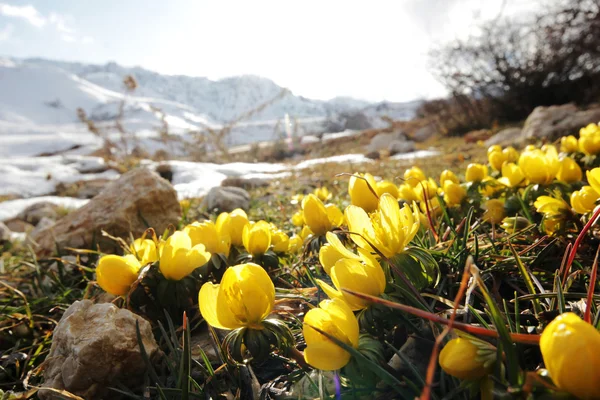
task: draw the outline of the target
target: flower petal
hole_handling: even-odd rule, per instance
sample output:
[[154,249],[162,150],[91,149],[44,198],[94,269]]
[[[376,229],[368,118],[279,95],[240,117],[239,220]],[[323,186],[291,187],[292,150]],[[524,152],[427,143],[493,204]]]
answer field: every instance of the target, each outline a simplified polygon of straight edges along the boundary
[[331,371],[340,369],[346,365],[350,361],[351,355],[346,351],[332,341],[320,342],[309,345],[307,347],[304,351],[304,357],[307,363],[314,367],[314,368],[326,371]]
[[207,282],[201,287],[198,298],[200,311],[203,317],[209,325],[219,329],[224,329],[228,330],[235,329],[242,326],[242,325],[235,317],[223,302],[219,303],[219,299],[220,285]]

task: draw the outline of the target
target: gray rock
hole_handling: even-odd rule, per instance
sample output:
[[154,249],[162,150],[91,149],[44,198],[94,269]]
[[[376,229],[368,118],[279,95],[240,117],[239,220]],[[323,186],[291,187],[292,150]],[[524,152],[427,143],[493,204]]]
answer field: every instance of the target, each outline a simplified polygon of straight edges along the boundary
[[18,214],[17,218],[21,220],[29,223],[35,226],[43,218],[48,218],[52,220],[56,220],[59,218],[58,209],[60,207],[53,203],[44,201],[37,203],[33,204],[27,207],[22,211]]
[[410,152],[415,151],[415,142],[406,140],[405,141],[395,140],[390,143],[388,148],[390,157],[396,154],[402,154]]
[[10,240],[12,235],[12,233],[11,231],[4,223],[0,222],[0,243],[2,243]]
[[230,186],[222,186],[220,187],[215,187],[210,190],[203,201],[203,205],[210,211],[215,210],[222,212],[230,212],[237,208],[240,208],[248,211],[250,202],[250,194],[242,188]]
[[11,219],[3,221],[10,231],[19,233],[23,233],[30,232],[35,228],[33,225],[18,218],[11,218]]
[[580,128],[585,126],[590,123],[597,123],[600,119],[600,106],[596,106],[586,110],[579,110],[573,103],[552,106],[546,107],[536,107],[525,122],[522,133],[522,137],[526,140],[544,138],[550,140],[555,140],[562,136],[572,134],[577,134]]
[[[146,365],[141,355],[136,333],[136,322],[139,323],[141,337],[146,353],[152,358],[158,354],[159,348],[153,336],[150,323],[126,309],[120,309],[111,303],[93,304],[89,299],[73,303],[66,311],[54,331],[51,349],[46,362],[43,387],[65,390],[89,400],[118,398],[117,393],[107,389],[119,385],[134,389],[143,383],[143,378],[146,371]],[[41,388],[38,394],[42,400],[62,398],[55,392]]]
[[428,124],[416,130],[412,135],[411,139],[415,141],[420,143],[425,141],[433,137],[437,132],[437,130],[434,124]]
[[496,145],[506,146],[519,143],[523,140],[521,134],[522,136],[522,128],[507,128],[500,131],[485,141],[485,145],[489,147],[489,146]]
[[378,134],[373,137],[370,142],[366,149],[366,153],[372,153],[376,151],[389,150],[390,143],[397,141],[407,141],[406,137],[403,132],[391,132],[390,133],[384,132]]
[[157,232],[162,232],[170,225],[176,225],[180,219],[181,211],[177,195],[170,183],[148,169],[140,168],[128,172],[106,186],[102,192],[80,208],[70,213],[51,226],[43,229],[30,236],[38,255],[47,256],[66,247],[85,248],[96,244],[105,252],[113,251],[120,252],[119,247],[113,240],[103,236],[102,231],[117,237],[128,239],[131,233],[135,238],[141,236],[147,228],[152,227]]
[[55,224],[55,221],[49,218],[45,217],[43,217],[38,223],[31,233],[32,235],[37,233]]

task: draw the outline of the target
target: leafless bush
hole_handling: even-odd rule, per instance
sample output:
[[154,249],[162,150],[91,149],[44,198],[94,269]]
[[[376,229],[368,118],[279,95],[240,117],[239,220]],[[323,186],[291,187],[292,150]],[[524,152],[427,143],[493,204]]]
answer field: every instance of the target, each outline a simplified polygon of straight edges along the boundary
[[487,119],[477,113],[490,113],[488,120],[516,121],[525,118],[535,106],[569,103],[586,104],[600,99],[600,5],[597,0],[557,0],[543,12],[527,22],[501,19],[480,27],[481,33],[466,40],[458,41],[432,51],[430,55],[433,73],[445,86],[451,94],[455,107],[474,121],[481,122]]

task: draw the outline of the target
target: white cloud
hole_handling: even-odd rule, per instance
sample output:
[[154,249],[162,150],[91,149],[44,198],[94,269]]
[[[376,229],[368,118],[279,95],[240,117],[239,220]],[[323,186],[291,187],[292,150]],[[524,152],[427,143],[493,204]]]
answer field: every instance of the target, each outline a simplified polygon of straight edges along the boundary
[[39,28],[43,27],[47,22],[45,18],[31,5],[21,6],[17,6],[4,3],[0,3],[0,15],[10,17],[21,18],[26,20],[27,22],[36,27]]
[[76,37],[70,34],[62,34],[61,37],[62,40],[66,42],[70,42],[71,43],[76,41]]
[[72,34],[76,31],[67,25],[67,18],[64,16],[53,12],[49,14],[48,20],[50,24],[54,25],[59,32],[66,34]]
[[0,42],[8,40],[11,37],[14,30],[14,26],[11,24],[9,24],[0,30]]
[[88,36],[84,36],[81,40],[81,43],[86,44],[90,44],[94,43],[94,39],[92,37]]

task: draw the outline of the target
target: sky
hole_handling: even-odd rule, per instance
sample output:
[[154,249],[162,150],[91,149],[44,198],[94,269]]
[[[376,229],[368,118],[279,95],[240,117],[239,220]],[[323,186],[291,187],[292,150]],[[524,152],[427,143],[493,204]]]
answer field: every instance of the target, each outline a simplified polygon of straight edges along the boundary
[[116,62],[126,66],[138,66],[161,73],[208,77],[212,79],[248,74],[266,77],[302,96],[325,100],[338,96],[347,96],[372,101],[406,101],[443,96],[446,92],[428,71],[427,51],[432,47],[476,32],[477,25],[500,15],[518,16],[536,9],[544,0],[304,0],[214,0],[210,1],[198,0],[0,0],[0,56],[24,58],[35,57],[90,63]]

